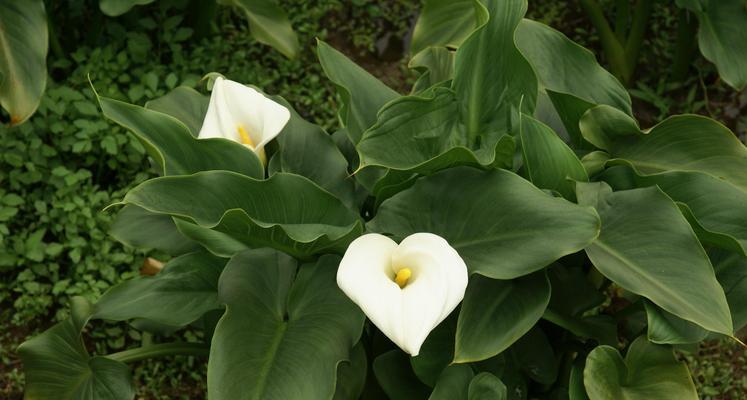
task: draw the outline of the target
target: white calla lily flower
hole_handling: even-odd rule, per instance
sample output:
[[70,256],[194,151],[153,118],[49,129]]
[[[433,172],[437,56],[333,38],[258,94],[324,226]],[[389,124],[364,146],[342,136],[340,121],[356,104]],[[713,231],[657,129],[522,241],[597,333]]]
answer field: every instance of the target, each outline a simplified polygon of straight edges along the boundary
[[287,108],[267,98],[257,90],[237,82],[218,77],[214,83],[207,111],[198,138],[226,138],[242,144],[254,151],[266,166],[266,160],[264,146],[279,134],[290,119],[290,113]]
[[391,340],[406,352],[413,356],[418,355],[421,346],[430,332],[452,312],[463,298],[468,283],[468,272],[465,263],[455,250],[442,237],[429,233],[416,233],[405,238],[399,245],[388,237],[378,234],[365,234],[351,243],[341,261],[337,275],[337,282],[342,291],[357,304],[374,324]]

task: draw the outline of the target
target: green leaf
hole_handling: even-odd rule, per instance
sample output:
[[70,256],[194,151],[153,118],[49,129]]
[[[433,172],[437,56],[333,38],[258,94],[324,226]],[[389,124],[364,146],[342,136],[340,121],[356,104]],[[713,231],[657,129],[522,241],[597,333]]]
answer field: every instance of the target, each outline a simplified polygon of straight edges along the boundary
[[99,6],[102,12],[107,15],[113,17],[121,15],[127,12],[135,6],[140,5],[144,5],[152,3],[155,0],[99,0]]
[[47,19],[43,0],[29,0],[27,1],[4,1],[0,3],[0,105],[9,113],[11,125],[16,125],[25,121],[36,111],[45,88],[47,79],[46,60],[48,44]]
[[274,48],[290,59],[295,58],[300,50],[297,36],[296,35],[285,12],[272,0],[217,0],[220,4],[231,5],[238,7],[245,12],[248,20],[251,33],[254,38],[261,43],[266,44]]
[[335,145],[331,137],[321,127],[306,121],[282,98],[272,98],[292,112],[290,119],[276,139],[279,149],[272,159],[270,165],[270,173],[279,172],[293,173],[307,177],[337,197],[352,209],[355,201],[354,184],[353,179],[349,177],[347,161]]
[[[155,178],[141,184],[128,192],[122,204],[134,204],[151,212],[170,215],[195,223],[200,227],[214,230],[250,247],[272,247],[286,252],[296,257],[308,258],[315,254],[330,252],[342,253],[350,242],[362,232],[362,224],[358,216],[343,205],[339,200],[304,177],[279,172],[266,180],[256,180],[236,173],[225,171],[208,171],[192,175]],[[206,246],[213,242],[208,237],[204,243],[199,236],[189,235],[193,239]],[[216,249],[215,253],[221,255],[220,251]]]
[[339,117],[342,124],[346,129],[353,144],[358,144],[364,131],[376,122],[377,113],[384,104],[400,96],[397,92],[391,89],[329,45],[322,41],[318,41],[317,49],[319,60],[326,75],[336,87],[343,103],[339,109]]
[[473,378],[469,385],[468,394],[468,400],[505,400],[508,398],[506,385],[497,377],[487,372],[482,372]]
[[494,131],[485,131],[477,142],[470,141],[463,125],[455,117],[459,107],[455,94],[450,88],[436,87],[422,94],[402,97],[389,103],[380,111],[377,123],[364,133],[357,147],[360,158],[360,167],[380,166],[392,169],[426,174],[455,165],[471,164],[481,166],[510,167],[513,161],[514,145],[513,139],[504,132]]
[[528,274],[543,268],[559,258],[583,249],[598,235],[599,223],[596,213],[590,207],[582,207],[562,199],[549,196],[525,180],[506,170],[481,171],[460,166],[420,179],[410,188],[383,202],[376,216],[367,224],[369,231],[393,234],[399,240],[415,232],[430,232],[444,237],[460,254],[471,272],[498,279],[510,279]]
[[120,210],[111,226],[109,233],[116,240],[127,245],[140,249],[155,249],[173,255],[178,255],[199,249],[197,244],[179,233],[172,217],[165,215],[152,213],[133,205],[129,205]]
[[471,277],[462,306],[457,326],[454,362],[460,363],[484,360],[501,353],[529,331],[541,317],[547,306],[550,298],[550,284],[544,272],[538,272],[529,276],[509,281],[490,279],[475,274]]
[[185,326],[195,321],[208,311],[221,308],[217,290],[218,278],[227,260],[204,253],[190,253],[174,259],[167,263],[163,270],[153,277],[143,277],[122,282],[108,290],[95,304],[92,318],[120,321],[141,318],[175,327]]
[[522,113],[521,120],[520,138],[525,169],[530,181],[536,186],[543,189],[555,190],[563,195],[568,200],[575,200],[575,185],[573,181],[588,181],[588,176],[585,169],[576,155],[557,135],[552,129],[533,118]]
[[183,123],[189,130],[193,137],[197,137],[201,128],[209,103],[209,97],[202,94],[190,87],[184,86],[179,86],[163,96],[146,102],[145,107],[149,109],[170,115]]
[[599,146],[592,138],[602,136],[607,138],[604,148],[612,157],[608,164],[627,164],[633,166],[639,174],[646,175],[669,171],[697,171],[707,173],[731,183],[747,191],[747,149],[728,128],[710,118],[694,115],[683,115],[671,117],[653,127],[644,134],[634,131],[634,122],[621,123],[618,113],[610,120],[609,116],[616,111],[609,109],[595,108],[584,116],[584,120],[607,120],[607,123],[581,123],[581,129],[586,139]]
[[646,297],[665,310],[709,330],[732,336],[732,322],[724,293],[715,276],[710,261],[691,228],[672,200],[656,187],[621,191],[612,193],[607,185],[578,183],[579,199],[588,204],[592,203],[589,199],[590,193],[596,197],[595,205],[602,221],[602,228],[598,238],[586,248],[587,255],[601,273],[627,290]]
[[443,371],[453,360],[456,329],[458,313],[453,312],[428,335],[420,350],[419,355],[411,358],[410,363],[415,374],[422,382],[431,387],[435,387],[440,375]]
[[223,138],[200,139],[194,138],[185,125],[173,117],[162,113],[119,101],[98,96],[99,102],[105,116],[129,130],[142,142],[148,153],[156,162],[163,175],[181,175],[210,170],[226,170],[261,179],[264,175],[262,164],[253,152],[242,145]]
[[484,24],[488,17],[487,9],[477,0],[426,0],[423,5],[413,32],[410,48],[411,54],[416,55],[430,46],[441,46],[453,48],[457,48],[475,29]]
[[715,250],[710,253],[711,258],[717,278],[724,289],[729,304],[733,322],[736,331],[743,328],[747,323],[747,257],[739,254],[719,250]]
[[474,373],[469,365],[451,365],[444,369],[438,379],[433,391],[428,399],[431,400],[468,400],[468,396],[469,386],[474,376]]
[[683,213],[687,217],[701,241],[747,255],[747,191],[726,181],[705,173],[697,172],[666,172],[643,176],[634,173],[629,167],[615,166],[605,171],[602,177],[617,189],[627,189],[635,187],[657,186],[678,203]]
[[358,399],[363,391],[366,381],[368,365],[365,349],[361,341],[351,349],[350,361],[344,361],[338,364],[336,387],[335,394],[332,400],[341,400]]
[[580,143],[580,133],[578,127],[578,122],[581,115],[589,106],[601,104],[612,106],[628,114],[632,114],[630,97],[621,83],[611,74],[599,65],[592,52],[579,45],[560,32],[542,23],[523,18],[516,31],[516,45],[531,65],[537,75],[541,90],[546,91],[576,146]]
[[532,114],[537,97],[537,79],[530,65],[515,46],[514,39],[514,32],[526,11],[527,5],[526,0],[490,0],[486,5],[489,16],[489,20],[467,39],[457,51],[455,63],[455,74],[452,87],[460,100],[460,115],[465,124],[468,137],[474,139],[484,132],[490,130],[505,132],[511,131],[512,123],[511,116],[517,109]]
[[613,107],[605,105],[601,105],[588,109],[583,115],[578,124],[584,139],[598,148],[610,152],[620,142],[625,140],[630,141],[630,136],[636,136],[644,134],[641,130],[636,120],[627,114]]
[[329,255],[321,257],[317,263],[300,266],[296,278],[296,262],[285,254],[269,249],[259,249],[241,253],[232,258],[226,266],[220,278],[218,291],[221,301],[226,304],[226,312],[217,325],[211,344],[208,372],[208,397],[215,400],[228,399],[234,400],[272,398],[289,400],[330,399],[334,395],[338,362],[349,359],[351,350],[360,337],[365,317],[355,305],[338,289],[335,279],[339,257]]
[[698,42],[701,53],[717,66],[720,77],[728,84],[739,91],[747,85],[747,33],[744,29],[747,24],[747,8],[742,0],[676,0],[677,5],[688,9],[696,15],[699,21]]
[[428,398],[430,390],[418,380],[410,367],[408,355],[398,350],[392,350],[377,357],[373,364],[373,368],[377,381],[390,400],[424,400]]
[[536,325],[515,342],[510,348],[511,354],[516,364],[528,377],[537,382],[544,385],[550,385],[554,383],[558,377],[558,363],[555,357],[554,351],[545,333]]
[[408,67],[421,73],[412,89],[412,93],[419,93],[435,85],[452,79],[454,68],[455,52],[443,47],[428,47],[415,55],[409,62]]
[[631,400],[668,399],[697,400],[698,396],[686,365],[676,359],[670,346],[651,344],[642,336],[635,340],[630,347],[624,360],[615,348],[608,346],[600,346],[596,348],[588,355],[584,372],[584,384],[590,400],[626,399]]
[[680,318],[660,308],[648,301],[644,300],[648,326],[647,331],[647,337],[650,342],[660,344],[683,344],[698,343],[703,340],[708,336],[708,331],[693,323]]
[[80,336],[81,331],[90,317],[92,308],[86,300],[75,296],[72,300],[72,315],[43,333],[23,343],[17,350],[23,362],[26,379],[25,396],[30,399],[51,400],[129,400],[135,398],[135,390],[132,384],[129,370],[126,365],[108,358],[89,355]]

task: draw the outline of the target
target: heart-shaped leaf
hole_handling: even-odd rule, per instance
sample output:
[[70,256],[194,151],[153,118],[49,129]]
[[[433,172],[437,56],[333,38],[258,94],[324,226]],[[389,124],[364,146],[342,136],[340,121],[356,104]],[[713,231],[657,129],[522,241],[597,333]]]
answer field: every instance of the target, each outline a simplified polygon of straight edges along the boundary
[[108,358],[89,355],[80,336],[81,331],[91,316],[92,306],[84,298],[76,297],[72,299],[71,317],[57,324],[43,333],[23,343],[17,350],[23,361],[26,378],[25,396],[30,399],[53,400],[61,399],[78,400],[132,400],[135,396],[128,367],[124,364]]
[[472,368],[468,365],[461,365],[457,364],[446,367],[438,378],[437,382],[428,400],[467,400],[469,387],[474,375]]
[[474,377],[470,383],[468,390],[468,400],[504,400],[508,399],[508,390],[505,384],[497,377],[487,372],[482,372]]
[[608,346],[600,346],[596,348],[588,355],[584,372],[584,384],[590,400],[624,399],[633,400],[668,399],[697,400],[698,396],[686,365],[676,360],[670,346],[651,344],[642,336],[635,340],[631,345],[624,360],[615,348]]
[[512,279],[543,268],[562,256],[584,249],[596,237],[599,227],[598,217],[591,208],[578,206],[565,200],[547,195],[525,180],[506,170],[481,171],[464,166],[446,170],[418,180],[413,186],[385,201],[380,207],[377,214],[367,225],[370,231],[393,234],[399,240],[415,232],[430,232],[444,237],[465,261],[471,272],[498,279]]
[[226,304],[226,312],[216,327],[211,344],[208,372],[208,397],[215,400],[228,399],[235,400],[269,398],[293,400],[331,399],[334,394],[338,363],[349,359],[351,350],[360,336],[365,318],[358,308],[344,296],[335,283],[336,267],[340,259],[330,255],[321,257],[317,263],[300,266],[296,277],[296,261],[284,254],[270,249],[258,249],[240,253],[233,257],[226,266],[219,280],[219,299]]

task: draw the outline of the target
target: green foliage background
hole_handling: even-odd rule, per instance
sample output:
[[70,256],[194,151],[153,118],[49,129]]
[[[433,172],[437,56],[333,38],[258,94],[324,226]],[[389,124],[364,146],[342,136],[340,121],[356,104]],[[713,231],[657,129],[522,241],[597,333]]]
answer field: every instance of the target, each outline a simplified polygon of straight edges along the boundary
[[[51,78],[38,112],[26,125],[4,131],[0,143],[0,377],[0,398],[21,398],[23,379],[14,349],[20,342],[64,317],[70,296],[81,295],[94,300],[113,284],[134,277],[147,254],[117,244],[107,234],[113,215],[102,210],[148,176],[147,160],[139,143],[101,115],[89,85],[89,78],[100,94],[138,104],[162,95],[179,84],[194,85],[206,71],[219,71],[231,79],[252,84],[285,97],[302,115],[327,128],[336,126],[334,89],[324,77],[313,50],[316,36],[334,44],[390,86],[406,92],[414,79],[404,66],[403,40],[420,5],[418,0],[289,0],[283,2],[301,42],[301,57],[291,61],[270,48],[254,42],[243,18],[228,8],[218,8],[215,30],[203,29],[193,23],[198,12],[185,0],[164,0],[138,8],[116,19],[100,15],[96,1],[76,0],[46,4],[59,42],[52,43],[48,62]],[[667,83],[657,71],[665,70],[675,27],[675,12],[658,6],[648,34],[639,75],[631,91],[640,120],[649,122],[671,113],[688,112],[708,114],[725,121],[743,138],[747,125],[745,112],[747,93],[737,93],[716,80],[714,67],[699,59],[689,79],[681,84]],[[188,398],[205,393],[203,362],[186,357],[176,360],[148,361],[134,372],[143,398]],[[715,370],[746,367],[742,350],[711,345],[703,350],[707,356],[690,360],[703,397],[710,398],[747,391],[747,383],[735,372],[724,376]],[[530,2],[530,16],[561,30],[586,47],[598,48],[598,40],[578,9],[543,0]],[[107,324],[105,329],[97,329],[91,344],[104,352],[122,348],[129,342],[144,342],[151,339],[124,324]]]

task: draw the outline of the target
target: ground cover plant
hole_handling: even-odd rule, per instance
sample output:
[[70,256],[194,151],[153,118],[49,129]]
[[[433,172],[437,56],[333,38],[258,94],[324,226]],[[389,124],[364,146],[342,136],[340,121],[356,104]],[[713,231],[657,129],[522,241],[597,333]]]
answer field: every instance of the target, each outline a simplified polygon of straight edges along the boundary
[[[210,74],[201,85],[177,88],[141,107],[97,95],[104,116],[128,129],[149,153],[158,176],[133,188],[110,209],[118,209],[116,237],[125,242],[156,248],[175,257],[158,275],[121,283],[95,302],[75,297],[69,318],[20,347],[27,373],[27,395],[32,397],[133,398],[134,392],[126,363],[169,354],[208,355],[208,393],[211,398],[381,398],[467,398],[698,398],[687,367],[676,359],[672,350],[713,336],[731,338],[742,324],[743,231],[740,224],[743,190],[744,146],[719,122],[695,115],[674,116],[642,130],[632,116],[630,99],[621,84],[578,45],[543,24],[522,19],[526,3],[494,1],[473,9],[463,38],[447,47],[436,41],[417,53],[410,64],[422,73],[409,95],[392,90],[322,41],[317,46],[320,63],[342,99],[339,117],[342,127],[332,135],[300,117],[285,99],[239,85],[229,91],[219,74]],[[84,326],[96,320],[127,320],[144,331],[165,335],[188,325],[203,332],[189,342],[168,341],[110,354],[90,355],[80,339]],[[341,277],[344,264],[354,277],[382,266],[371,260],[383,247],[360,252],[356,246],[373,235],[403,248],[409,268],[385,264],[388,288],[404,294],[426,283],[430,296],[414,294],[382,311],[360,296],[369,288]],[[249,99],[248,91],[258,95],[253,110],[282,106],[288,113],[245,113],[230,105]],[[421,231],[436,234],[447,244],[423,244],[408,254],[405,243]],[[469,270],[467,290],[433,271]],[[212,117],[221,128],[213,140],[202,133]],[[265,121],[285,120],[279,129],[272,129]],[[428,321],[416,326],[410,322],[423,313]],[[400,307],[406,318],[391,318]]]

